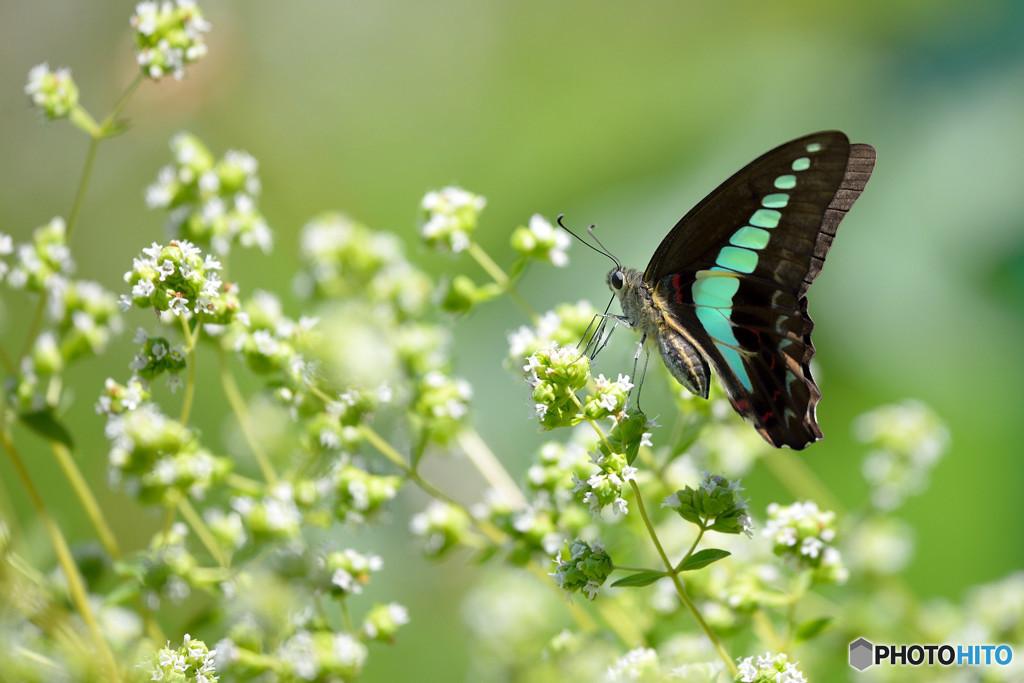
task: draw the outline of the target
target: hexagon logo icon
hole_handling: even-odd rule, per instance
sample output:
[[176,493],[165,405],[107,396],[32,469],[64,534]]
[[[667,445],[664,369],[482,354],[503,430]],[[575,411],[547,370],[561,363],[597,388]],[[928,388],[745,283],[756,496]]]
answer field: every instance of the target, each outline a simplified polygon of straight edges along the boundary
[[849,649],[849,665],[861,672],[873,664],[873,644],[862,637],[850,643]]

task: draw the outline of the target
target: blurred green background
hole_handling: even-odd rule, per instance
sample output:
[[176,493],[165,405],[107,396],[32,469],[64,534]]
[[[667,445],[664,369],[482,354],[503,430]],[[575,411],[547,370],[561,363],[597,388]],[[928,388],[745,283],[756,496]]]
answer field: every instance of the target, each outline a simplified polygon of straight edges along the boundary
[[[948,422],[954,443],[925,494],[908,501],[901,513],[916,529],[917,555],[905,578],[921,597],[961,598],[966,587],[1024,568],[1024,544],[1014,524],[1024,518],[1024,419],[1020,418],[1024,363],[1024,4],[1018,0],[868,0],[864,2],[567,2],[507,1],[250,3],[201,2],[212,27],[208,55],[180,82],[143,83],[126,111],[133,130],[102,146],[74,247],[80,273],[120,292],[120,278],[142,246],[163,238],[162,217],[144,208],[143,189],[169,159],[167,140],[181,129],[196,133],[218,156],[230,148],[244,149],[261,161],[262,206],[278,241],[272,256],[249,253],[233,258],[231,275],[246,292],[261,288],[285,294],[289,314],[302,313],[290,291],[300,227],[322,209],[340,209],[370,226],[402,234],[416,263],[431,271],[483,275],[470,261],[445,259],[414,246],[417,203],[426,191],[453,182],[489,198],[478,239],[501,264],[513,259],[507,235],[533,213],[566,214],[572,226],[597,222],[603,241],[626,263],[640,268],[678,217],[731,173],[776,144],[817,129],[836,128],[878,149],[878,165],[867,191],[845,223],[810,298],[824,399],[817,412],[827,439],[801,455],[851,508],[863,501],[859,446],[849,436],[852,419],[876,405],[912,396],[928,403]],[[0,6],[0,229],[20,239],[55,215],[68,215],[87,141],[67,123],[45,124],[22,94],[28,70],[39,62],[71,67],[85,106],[100,118],[136,74],[127,23],[133,2],[10,2]],[[413,665],[425,680],[463,677],[466,665],[457,602],[475,570],[458,560],[430,566],[417,559],[404,520],[424,499],[405,494],[374,547],[386,557],[378,595],[410,605],[413,624],[401,632],[399,648],[371,655],[366,681],[390,680]],[[476,388],[474,424],[516,475],[523,471],[537,442],[521,382],[502,368],[507,332],[525,322],[516,307],[501,300],[456,326],[457,371]],[[132,353],[127,333],[104,357],[75,368],[68,382],[78,393],[66,419],[78,436],[81,462],[127,546],[143,544],[158,521],[106,487],[103,421],[91,408],[105,376],[125,378]],[[525,297],[540,311],[581,298],[604,304],[606,260],[575,245],[569,269],[533,268],[522,285]],[[50,552],[6,459],[0,460],[0,507],[35,544],[43,564]],[[52,506],[70,498],[49,453],[24,434],[23,449]],[[6,295],[0,311],[0,342],[10,349],[21,343],[26,310]],[[197,422],[212,440],[225,430],[218,399],[198,397]],[[476,480],[461,483],[453,460],[446,485],[468,501],[478,497]],[[76,507],[69,503],[63,519],[73,539],[90,537]],[[758,510],[777,492],[755,476],[748,484]],[[630,358],[633,342],[624,331],[604,363]],[[150,322],[129,318],[128,329]]]

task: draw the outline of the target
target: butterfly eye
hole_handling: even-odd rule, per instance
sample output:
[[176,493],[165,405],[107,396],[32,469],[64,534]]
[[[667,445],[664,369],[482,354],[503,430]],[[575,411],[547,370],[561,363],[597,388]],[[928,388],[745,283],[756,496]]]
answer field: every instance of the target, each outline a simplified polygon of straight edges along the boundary
[[616,290],[621,290],[624,285],[624,273],[620,270],[616,269],[616,270],[612,272],[609,278],[609,281],[612,287]]

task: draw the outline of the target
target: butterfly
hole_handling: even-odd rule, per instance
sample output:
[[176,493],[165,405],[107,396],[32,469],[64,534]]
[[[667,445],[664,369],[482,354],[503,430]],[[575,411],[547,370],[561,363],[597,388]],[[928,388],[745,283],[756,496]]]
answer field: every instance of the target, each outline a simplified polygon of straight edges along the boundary
[[620,302],[623,315],[611,317],[639,331],[643,348],[656,347],[673,378],[693,393],[707,399],[712,368],[719,379],[734,409],[774,446],[801,449],[823,437],[815,415],[821,393],[811,374],[813,322],[808,314],[806,292],[821,270],[841,221],[864,190],[877,158],[872,145],[851,143],[843,132],[823,131],[792,140],[764,154],[733,175],[682,217],[659,245],[644,272],[615,263],[606,280]]

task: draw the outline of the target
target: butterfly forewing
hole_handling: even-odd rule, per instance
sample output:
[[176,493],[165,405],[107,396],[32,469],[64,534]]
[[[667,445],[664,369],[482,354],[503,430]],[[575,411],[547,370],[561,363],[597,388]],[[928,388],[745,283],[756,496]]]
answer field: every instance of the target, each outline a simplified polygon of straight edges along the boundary
[[735,408],[773,445],[800,448],[821,438],[814,410],[821,395],[808,368],[814,349],[810,336],[814,325],[807,313],[806,290],[820,271],[840,221],[863,190],[874,164],[874,149],[867,145],[851,145],[843,133],[832,131],[810,135],[785,144],[760,157],[725,182],[682,218],[659,246],[643,276],[664,319],[662,334],[681,336],[708,357]]

